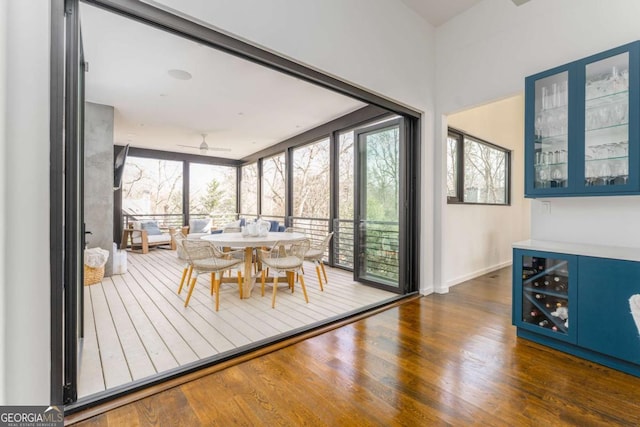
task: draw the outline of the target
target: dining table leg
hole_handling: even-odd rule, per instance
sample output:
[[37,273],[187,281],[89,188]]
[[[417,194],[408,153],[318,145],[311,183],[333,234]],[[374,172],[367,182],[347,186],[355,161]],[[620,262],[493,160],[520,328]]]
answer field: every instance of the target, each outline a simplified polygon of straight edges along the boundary
[[243,282],[243,298],[250,298],[255,278],[253,276],[252,271],[253,249],[252,247],[245,247],[245,264]]

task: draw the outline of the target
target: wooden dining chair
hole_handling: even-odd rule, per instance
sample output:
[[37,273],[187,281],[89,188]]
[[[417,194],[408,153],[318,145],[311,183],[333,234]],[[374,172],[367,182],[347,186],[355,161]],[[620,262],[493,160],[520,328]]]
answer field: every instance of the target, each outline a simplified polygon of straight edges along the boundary
[[176,246],[179,257],[184,255],[185,261],[182,274],[177,293],[180,294],[183,288],[186,278],[186,282],[189,283],[192,273],[192,267],[190,262],[187,256],[183,246],[183,241],[187,239],[187,236],[183,232],[179,231],[175,231],[173,236]]
[[[236,267],[244,263],[244,259],[236,257],[236,252],[242,251],[223,252],[208,242],[204,241],[190,240],[185,239],[182,243],[184,249],[189,259],[192,270],[195,274],[190,281],[188,294],[184,306],[187,307],[195,286],[198,276],[203,273],[211,273],[211,293],[215,295],[215,310],[219,311],[220,289],[223,273]],[[242,284],[242,274],[239,268],[238,273],[238,286],[241,299],[243,295]]]
[[322,241],[317,243],[310,246],[309,250],[305,253],[304,258],[307,261],[312,261],[315,265],[316,271],[319,283],[320,289],[322,291],[324,290],[323,285],[321,274],[321,269],[324,277],[325,284],[328,284],[328,280],[325,268],[323,259],[334,233],[335,232],[330,232],[324,237]]
[[[275,302],[278,283],[278,274],[281,272],[286,272],[290,290],[293,294],[295,283],[294,277],[298,273],[298,280],[302,289],[306,303],[309,302],[304,280],[304,275],[302,271],[302,267],[304,260],[304,254],[309,250],[310,244],[309,239],[304,239],[296,241],[277,242],[269,249],[263,248],[259,249],[259,257],[263,265],[267,267],[269,271],[274,271],[272,301],[272,308],[275,308]],[[266,278],[268,275],[267,270],[263,268],[261,278],[261,293],[264,297]]]

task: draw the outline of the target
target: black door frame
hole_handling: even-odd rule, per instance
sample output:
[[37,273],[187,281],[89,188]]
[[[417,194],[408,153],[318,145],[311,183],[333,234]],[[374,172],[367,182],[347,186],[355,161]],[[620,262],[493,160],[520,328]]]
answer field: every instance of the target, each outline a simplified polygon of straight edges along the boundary
[[[406,160],[407,156],[406,131],[403,118],[397,118],[354,130],[354,139],[354,249],[354,280],[381,289],[402,294],[406,293],[407,284],[405,276],[407,259],[406,244],[407,236],[403,234],[407,227],[405,223],[407,219],[403,214],[404,209],[408,201],[406,174],[407,170]],[[398,250],[399,268],[398,286],[393,286],[360,276],[361,266],[363,262],[361,246],[364,238],[361,225],[364,207],[362,201],[363,193],[366,193],[366,184],[363,180],[365,163],[362,155],[361,144],[361,136],[398,126],[399,134],[399,167],[398,218],[399,226],[398,231],[399,243]]]
[[[72,154],[74,143],[67,129],[77,129],[78,112],[77,97],[78,70],[68,64],[77,63],[78,33],[73,34],[73,27],[79,31],[78,0],[51,0],[51,142],[51,256],[52,317],[51,394],[52,402],[66,403],[69,413],[199,369],[228,358],[194,364],[145,381],[138,381],[125,388],[119,388],[108,395],[80,404],[69,404],[77,398],[75,394],[75,385],[66,381],[77,372],[77,354],[63,347],[64,325],[76,327],[78,319],[75,310],[62,310],[63,305],[78,299],[76,286],[82,279],[82,273],[77,274],[78,266],[73,264],[77,262],[81,230],[77,227],[63,227],[63,224],[77,224],[79,219],[73,211],[78,205],[63,200],[79,190],[73,184],[78,178],[73,171],[69,176],[71,183],[64,185],[64,164]],[[404,278],[403,285],[406,293],[418,291],[419,282],[419,268],[420,168],[420,113],[414,110],[297,63],[143,2],[135,0],[81,0],[90,4],[259,64],[403,116],[407,145],[406,162],[407,202],[404,210],[406,229],[403,250],[407,255],[402,274]],[[65,69],[65,40],[67,52],[76,52],[76,57],[69,58]],[[72,28],[65,39],[65,15],[71,18],[66,21]],[[63,82],[72,95],[64,97]],[[64,114],[65,110],[76,114]]]

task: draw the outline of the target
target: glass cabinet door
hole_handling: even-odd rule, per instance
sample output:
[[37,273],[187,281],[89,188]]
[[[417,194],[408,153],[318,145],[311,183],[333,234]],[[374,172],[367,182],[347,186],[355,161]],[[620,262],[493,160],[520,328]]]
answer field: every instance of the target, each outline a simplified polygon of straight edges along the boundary
[[629,52],[626,52],[587,64],[585,68],[584,151],[584,187],[598,187],[591,190],[598,192],[614,190],[607,187],[627,185],[629,176],[629,83],[630,69]]
[[569,72],[565,71],[535,81],[535,94],[534,109],[535,113],[534,132],[534,179],[533,184],[534,189],[555,188],[566,188],[568,184],[569,170],[568,166],[569,152],[569,111],[568,107],[569,93]]

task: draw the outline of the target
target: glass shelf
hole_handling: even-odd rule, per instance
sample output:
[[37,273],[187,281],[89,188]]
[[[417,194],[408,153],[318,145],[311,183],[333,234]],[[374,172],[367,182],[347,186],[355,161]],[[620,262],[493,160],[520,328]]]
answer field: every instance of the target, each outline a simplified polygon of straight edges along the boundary
[[629,90],[624,90],[616,92],[610,94],[606,94],[601,96],[586,99],[587,109],[595,108],[622,102],[628,103]]
[[589,134],[589,133],[601,131],[606,130],[611,130],[623,128],[622,129],[626,135],[626,129],[624,128],[628,127],[628,122],[624,122],[624,123],[609,125],[592,129],[585,130],[585,133]]
[[[554,163],[538,164],[534,165],[536,169],[546,167],[560,167],[566,165],[568,165],[568,162],[557,162],[559,163]],[[602,159],[605,160],[607,159]]]
[[624,160],[628,161],[628,156],[617,156],[615,157],[609,157],[605,158],[593,159],[586,158],[584,162],[591,163],[598,162],[611,161],[615,161]]

